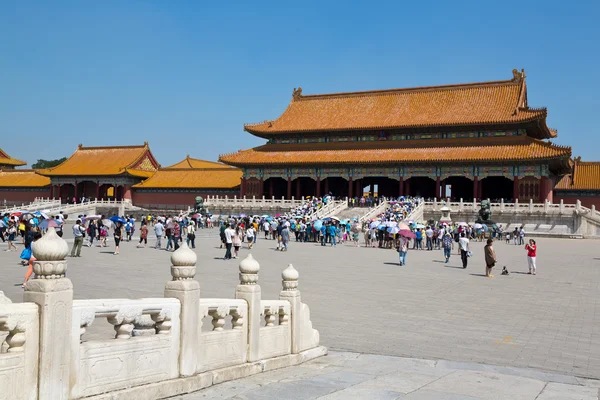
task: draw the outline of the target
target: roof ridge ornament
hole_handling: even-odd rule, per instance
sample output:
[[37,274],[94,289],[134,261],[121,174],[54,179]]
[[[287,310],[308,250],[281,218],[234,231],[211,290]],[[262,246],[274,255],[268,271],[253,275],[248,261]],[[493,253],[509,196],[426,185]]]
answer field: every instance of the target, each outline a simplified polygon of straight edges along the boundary
[[300,99],[302,96],[302,88],[300,87],[296,88],[294,88],[293,93],[293,99],[296,100]]
[[520,71],[516,68],[512,70],[513,75],[513,79],[512,80],[516,82],[519,82],[525,79],[526,76],[525,73],[524,69],[520,69],[522,70]]

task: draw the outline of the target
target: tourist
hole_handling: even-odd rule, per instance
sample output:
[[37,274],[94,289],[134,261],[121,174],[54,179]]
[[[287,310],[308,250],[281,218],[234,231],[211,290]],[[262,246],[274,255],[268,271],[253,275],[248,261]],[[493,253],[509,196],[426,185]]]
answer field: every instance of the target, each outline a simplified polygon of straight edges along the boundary
[[402,266],[406,265],[406,259],[408,248],[408,238],[404,237],[405,236],[400,236],[397,246],[398,251],[399,255],[399,260],[400,266]]
[[62,211],[59,215],[55,216],[55,222],[57,223],[57,227],[56,225],[55,230],[58,236],[62,238],[63,234],[64,216],[63,218]]
[[433,230],[429,225],[426,229],[425,233],[426,239],[426,247],[428,251],[433,250],[433,234],[434,234]]
[[191,243],[191,248],[195,248],[195,235],[196,227],[194,221],[192,220],[191,222],[190,220],[186,228],[187,242],[188,247],[189,247]]
[[24,280],[23,284],[21,286],[23,289],[33,273],[33,264],[36,259],[33,255],[32,253],[31,246],[32,248],[32,243],[37,241],[38,240],[42,237],[41,233],[37,230],[34,235],[31,243],[29,243],[29,250],[28,267]]
[[16,237],[17,230],[13,221],[10,221],[9,223],[8,232],[7,230],[8,237],[7,239],[8,247],[6,251],[11,251],[12,247],[16,252],[17,250],[16,246],[13,243]]
[[145,221],[143,220],[142,219],[142,224],[140,230],[140,238],[139,242],[137,246],[139,248],[141,245],[143,241],[144,243],[143,247],[145,248],[147,245],[147,239],[148,229]]
[[281,243],[281,251],[287,251],[288,248],[289,238],[290,233],[287,224],[284,224],[282,228],[280,233]]
[[506,244],[510,244],[511,235],[509,231],[507,231],[506,234],[505,239],[506,237]]
[[233,228],[233,224],[232,224],[224,230],[225,241],[226,251],[224,258],[224,260],[228,260],[232,259],[232,255],[231,251],[233,242],[232,243],[233,236],[235,232]]
[[83,240],[85,235],[85,229],[82,225],[81,219],[77,219],[75,224],[72,229],[73,233],[74,241],[73,246],[71,252],[71,257],[80,257],[81,249],[83,244]]
[[157,221],[154,225],[154,230],[156,237],[156,243],[154,247],[156,249],[161,249],[162,245],[161,242],[164,232],[164,226],[161,219],[157,219]]
[[115,248],[114,255],[118,255],[119,253],[119,246],[121,241],[123,237],[123,233],[124,229],[122,222],[118,222],[113,234],[113,235],[115,242]]
[[453,244],[454,242],[449,232],[446,232],[443,237],[442,240],[442,245],[444,253],[445,261],[445,263],[448,263],[451,256],[451,251],[453,248]]
[[516,226],[512,234],[513,238],[513,241],[514,245],[518,245],[520,238],[519,240],[520,235],[517,227]]
[[172,240],[174,247],[173,251],[175,251],[180,247],[179,243],[181,239],[181,226],[179,222],[178,221],[174,221],[172,231]]
[[420,228],[417,228],[415,242],[413,246],[413,249],[421,250],[423,249],[422,244],[423,233]]
[[88,241],[87,247],[91,247],[93,243],[93,241],[97,234],[97,226],[95,221],[91,220],[88,225],[87,231]]
[[108,234],[108,228],[103,224],[101,224],[99,229],[100,243],[100,247],[106,247],[106,241]]
[[126,217],[126,221],[124,226],[125,230],[125,237],[128,242],[131,240],[131,235],[132,225],[130,221],[129,222],[128,217]]
[[328,228],[327,233],[328,236],[331,242],[331,246],[334,247],[336,247],[336,239],[338,231],[337,226],[336,228],[335,224],[331,223]]
[[459,246],[463,268],[467,268],[468,259],[469,253],[469,240],[465,232],[460,233]]
[[0,218],[0,239],[3,241],[1,242],[5,242],[5,234],[7,223],[7,218],[5,215],[4,218]]
[[529,270],[528,274],[531,274],[536,275],[536,258],[537,248],[535,240],[531,239],[530,239],[528,244],[524,247],[527,251],[527,257]]
[[239,254],[239,250],[242,244],[243,229],[241,227],[239,223],[235,228],[232,237],[232,245],[234,249],[233,259],[237,259]]
[[519,230],[519,245],[523,245],[524,243],[524,239],[525,233],[524,228],[522,225]]
[[25,244],[25,239],[26,229],[27,227],[24,220],[18,222],[19,232],[19,234],[22,238],[22,243],[20,244]]
[[246,237],[248,245],[248,249],[252,249],[257,234],[256,229],[254,226],[254,223],[252,226],[251,224],[249,228],[246,232]]
[[264,229],[265,239],[268,239],[269,234],[270,226],[269,222],[266,219],[262,225],[263,231]]
[[354,243],[355,247],[359,247],[359,229],[357,225],[350,229],[352,234],[352,240]]
[[226,224],[223,222],[222,221],[219,230],[220,228],[220,247],[218,248],[223,248],[223,245],[227,243],[226,238],[225,232],[227,228]]
[[487,243],[485,247],[484,248],[484,252],[486,267],[486,277],[491,278],[495,277],[491,274],[491,273],[494,266],[497,261],[495,252],[492,246],[493,242],[493,239],[489,238],[491,239],[487,239]]

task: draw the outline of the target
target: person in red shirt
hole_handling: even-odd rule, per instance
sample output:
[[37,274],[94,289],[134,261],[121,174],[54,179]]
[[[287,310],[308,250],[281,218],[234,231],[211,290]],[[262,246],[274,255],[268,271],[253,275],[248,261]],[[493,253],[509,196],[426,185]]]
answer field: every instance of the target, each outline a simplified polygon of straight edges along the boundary
[[537,248],[535,240],[531,239],[530,239],[528,244],[524,247],[527,251],[528,264],[529,270],[528,274],[531,274],[536,275],[536,256]]

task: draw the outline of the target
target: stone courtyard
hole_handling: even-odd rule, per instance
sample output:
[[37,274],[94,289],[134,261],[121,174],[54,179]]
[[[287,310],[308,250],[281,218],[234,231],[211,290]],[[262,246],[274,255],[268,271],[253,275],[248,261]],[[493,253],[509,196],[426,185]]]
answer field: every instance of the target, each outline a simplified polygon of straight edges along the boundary
[[[288,252],[275,252],[275,242],[261,237],[251,253],[261,264],[260,283],[264,297],[275,297],[281,288],[281,271],[291,262],[299,272],[303,300],[311,306],[311,319],[321,335],[321,343],[337,354],[345,352],[486,364],[508,367],[529,368],[548,373],[595,379],[600,378],[600,258],[598,242],[586,240],[538,239],[538,276],[526,275],[526,252],[519,246],[497,242],[495,246],[499,262],[493,279],[484,278],[483,243],[472,243],[473,256],[464,271],[455,250],[449,264],[444,264],[441,251],[408,251],[408,266],[399,267],[395,251],[342,245],[332,248],[309,243],[292,243]],[[165,281],[170,280],[168,252],[148,248],[139,250],[132,241],[121,245],[121,255],[113,256],[112,242],[108,248],[84,247],[81,258],[69,258],[68,276],[73,282],[76,299],[95,298],[137,298],[162,296]],[[198,279],[201,285],[201,297],[231,297],[237,280],[239,260],[223,261],[224,249],[219,249],[217,229],[199,232],[195,250],[198,255]],[[2,291],[15,302],[22,301],[21,282],[26,269],[18,264],[18,253],[0,251],[0,261],[3,268]],[[113,335],[112,326],[97,324],[108,335]],[[500,276],[500,267],[508,266],[510,276]],[[249,250],[243,249],[240,255],[245,258]]]

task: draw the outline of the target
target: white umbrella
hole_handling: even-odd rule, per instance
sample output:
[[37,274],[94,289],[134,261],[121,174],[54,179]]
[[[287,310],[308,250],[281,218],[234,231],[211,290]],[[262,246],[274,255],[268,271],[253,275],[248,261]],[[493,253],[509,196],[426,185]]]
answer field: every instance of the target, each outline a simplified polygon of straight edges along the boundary
[[370,228],[375,228],[379,225],[378,222],[375,221],[370,224]]
[[484,226],[483,225],[479,223],[475,223],[473,227],[476,229],[480,229]]
[[333,216],[332,218],[331,216],[331,219],[336,221],[340,222],[340,220],[337,216]]

